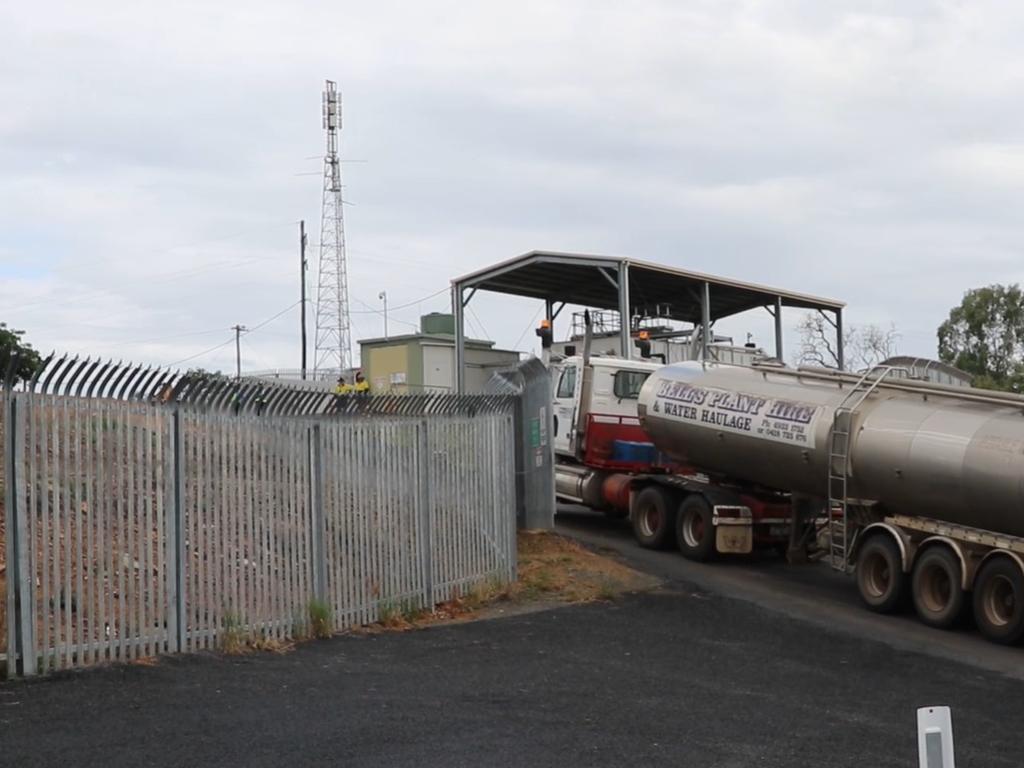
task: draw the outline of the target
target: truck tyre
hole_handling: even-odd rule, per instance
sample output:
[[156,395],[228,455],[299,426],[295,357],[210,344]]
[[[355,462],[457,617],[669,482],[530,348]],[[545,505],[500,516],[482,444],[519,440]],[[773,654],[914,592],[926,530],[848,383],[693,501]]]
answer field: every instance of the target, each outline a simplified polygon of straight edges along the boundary
[[962,587],[960,563],[956,556],[947,546],[932,546],[919,554],[913,568],[912,585],[913,602],[919,618],[927,625],[943,629],[953,626],[962,615],[965,602],[965,593]]
[[990,641],[1006,645],[1017,644],[1024,635],[1024,575],[1015,561],[1005,556],[996,556],[988,560],[982,567],[976,578],[973,593],[973,606],[976,623],[981,634]]
[[632,522],[635,538],[642,547],[656,549],[667,548],[671,544],[675,518],[673,498],[667,489],[656,486],[650,486],[638,492],[632,512]]
[[880,613],[893,613],[903,605],[907,591],[907,578],[903,572],[901,553],[897,544],[889,534],[876,534],[863,543],[858,550],[855,570],[858,589],[863,602],[870,610]]
[[700,493],[693,493],[686,496],[680,505],[676,519],[676,536],[678,545],[683,555],[689,559],[703,562],[712,559],[716,553],[715,544],[715,530],[713,524],[713,512],[710,504]]

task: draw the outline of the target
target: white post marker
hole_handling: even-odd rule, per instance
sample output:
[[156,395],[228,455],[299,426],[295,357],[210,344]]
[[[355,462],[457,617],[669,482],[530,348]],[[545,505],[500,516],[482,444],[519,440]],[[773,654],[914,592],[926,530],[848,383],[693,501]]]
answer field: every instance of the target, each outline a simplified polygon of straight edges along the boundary
[[955,768],[954,750],[950,707],[927,707],[919,708],[917,713],[919,754],[919,768]]

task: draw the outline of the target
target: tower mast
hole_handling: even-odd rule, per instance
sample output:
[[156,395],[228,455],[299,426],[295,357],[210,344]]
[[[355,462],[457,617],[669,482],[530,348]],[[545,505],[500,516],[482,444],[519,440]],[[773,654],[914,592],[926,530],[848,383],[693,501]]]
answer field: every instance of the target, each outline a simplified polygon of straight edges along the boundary
[[336,372],[340,375],[353,366],[347,282],[347,272],[341,176],[338,152],[342,118],[341,99],[334,81],[327,80],[322,99],[323,126],[326,133],[326,152],[324,156],[322,209],[320,234],[314,357],[314,374]]

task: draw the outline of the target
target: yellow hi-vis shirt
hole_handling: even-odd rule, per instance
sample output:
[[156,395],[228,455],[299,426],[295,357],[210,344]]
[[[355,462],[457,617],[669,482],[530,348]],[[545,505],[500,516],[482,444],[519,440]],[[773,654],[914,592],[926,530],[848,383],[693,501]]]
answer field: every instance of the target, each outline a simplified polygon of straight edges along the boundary
[[368,393],[370,388],[369,382],[365,380],[360,381],[356,381],[354,386],[354,390],[357,394]]

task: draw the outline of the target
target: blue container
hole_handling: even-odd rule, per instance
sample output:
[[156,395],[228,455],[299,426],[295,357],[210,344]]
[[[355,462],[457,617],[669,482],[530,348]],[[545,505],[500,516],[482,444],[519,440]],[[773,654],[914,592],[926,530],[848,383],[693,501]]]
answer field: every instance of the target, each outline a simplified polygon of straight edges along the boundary
[[655,464],[658,452],[654,445],[648,442],[639,442],[620,440],[614,440],[612,448],[612,460],[617,462],[647,464]]

